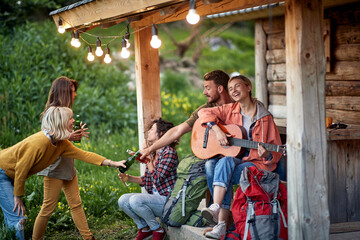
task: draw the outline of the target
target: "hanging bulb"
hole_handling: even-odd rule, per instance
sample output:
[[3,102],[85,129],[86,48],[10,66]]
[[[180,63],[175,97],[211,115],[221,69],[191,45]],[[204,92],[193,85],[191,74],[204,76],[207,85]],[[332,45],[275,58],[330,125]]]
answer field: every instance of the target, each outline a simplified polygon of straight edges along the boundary
[[87,57],[88,61],[92,62],[95,58],[95,57],[92,52],[92,49],[89,45],[88,47],[88,53]]
[[193,25],[198,23],[200,19],[200,17],[196,12],[195,8],[196,4],[196,1],[194,0],[190,0],[190,8],[188,13],[186,17],[187,22],[191,24],[193,24]]
[[127,26],[127,32],[125,34],[126,48],[129,48],[131,44],[130,43],[130,37],[129,26]]
[[104,58],[104,62],[107,64],[109,64],[112,60],[110,56],[110,50],[107,45],[105,52],[106,53]]
[[63,23],[60,17],[59,16],[58,25],[58,31],[61,35],[62,34],[65,32],[65,27],[64,29]]
[[161,41],[158,37],[158,32],[156,27],[153,23],[152,30],[152,40],[151,38],[150,44],[153,48],[158,49],[161,45],[162,42]]
[[75,35],[73,31],[72,33],[72,38],[70,44],[71,46],[75,47],[75,42],[74,44],[75,39]]
[[79,35],[78,31],[76,31],[74,39],[73,44],[74,47],[79,48],[81,46],[81,42],[79,40]]
[[101,42],[99,38],[99,37],[97,38],[96,47],[97,45],[95,53],[97,57],[98,56],[99,57],[103,55],[103,50],[101,48]]
[[120,52],[121,57],[126,59],[129,58],[130,54],[129,50],[126,48],[126,42],[125,37],[123,37],[122,44],[122,49],[121,54]]

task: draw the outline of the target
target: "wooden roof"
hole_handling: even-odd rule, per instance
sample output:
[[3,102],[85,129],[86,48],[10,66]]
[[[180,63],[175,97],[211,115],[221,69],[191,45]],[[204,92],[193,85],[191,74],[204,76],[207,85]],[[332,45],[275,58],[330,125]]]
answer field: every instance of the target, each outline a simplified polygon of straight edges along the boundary
[[[57,25],[60,16],[63,20],[64,28],[69,31],[75,29],[80,29],[84,31],[99,26],[110,26],[126,20],[130,20],[133,26],[146,26],[154,23],[158,24],[176,21],[185,19],[189,9],[189,1],[179,0],[143,0],[139,1],[121,0],[112,0],[102,1],[84,0],[51,12],[50,14]],[[254,7],[268,4],[268,0],[249,0],[245,1],[221,0],[198,0],[196,3],[196,11],[200,16],[204,16]],[[272,3],[276,3],[281,2],[281,0],[273,0]]]

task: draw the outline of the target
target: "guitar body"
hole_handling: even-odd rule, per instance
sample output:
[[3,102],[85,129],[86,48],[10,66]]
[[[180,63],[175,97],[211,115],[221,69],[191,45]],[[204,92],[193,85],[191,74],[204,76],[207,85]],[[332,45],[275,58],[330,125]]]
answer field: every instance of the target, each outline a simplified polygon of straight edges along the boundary
[[[191,142],[191,146],[192,150],[196,157],[203,159],[208,159],[220,154],[220,155],[227,156],[235,157],[242,153],[242,147],[236,146],[224,146],[220,145],[215,134],[211,129],[208,133],[208,139],[206,143],[206,148],[203,147],[204,141],[204,135],[207,128],[201,126],[199,118],[194,124],[192,131]],[[223,126],[233,137],[241,139],[246,138],[246,130],[234,124],[229,125],[225,125]]]

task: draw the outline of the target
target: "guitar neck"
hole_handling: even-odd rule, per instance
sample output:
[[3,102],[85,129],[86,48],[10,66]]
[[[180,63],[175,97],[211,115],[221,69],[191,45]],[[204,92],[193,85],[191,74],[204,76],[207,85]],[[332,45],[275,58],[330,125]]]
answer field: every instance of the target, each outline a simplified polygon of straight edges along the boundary
[[[252,141],[244,139],[234,138],[228,138],[230,145],[254,149],[258,149],[258,146],[259,142]],[[263,146],[269,151],[276,152],[281,152],[281,150],[280,146],[266,143],[259,143]]]

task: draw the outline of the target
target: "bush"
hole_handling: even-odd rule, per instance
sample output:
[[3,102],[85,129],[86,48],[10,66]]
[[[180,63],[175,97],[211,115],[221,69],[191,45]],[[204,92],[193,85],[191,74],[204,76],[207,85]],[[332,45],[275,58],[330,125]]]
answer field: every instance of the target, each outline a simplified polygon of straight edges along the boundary
[[111,131],[119,131],[124,127],[131,127],[136,128],[136,101],[135,92],[126,88],[130,77],[118,71],[115,67],[96,62],[91,64],[86,62],[86,47],[75,49],[69,46],[69,36],[63,36],[58,34],[52,22],[46,21],[42,23],[29,23],[13,28],[11,32],[0,29],[0,73],[0,116],[0,147],[4,148],[17,142],[40,129],[40,114],[44,108],[52,81],[62,75],[79,81],[78,97],[73,107],[75,113],[81,115],[83,120],[91,125],[93,131],[100,128],[111,129]]

